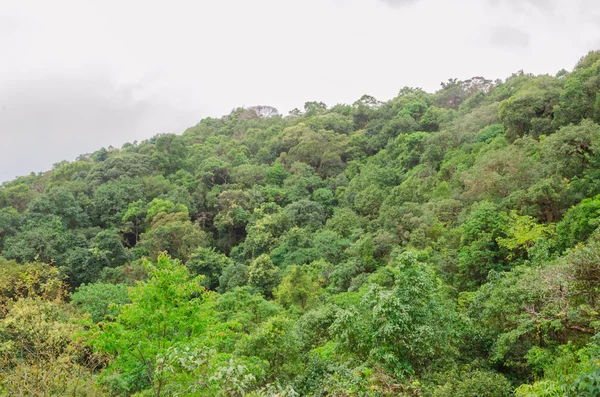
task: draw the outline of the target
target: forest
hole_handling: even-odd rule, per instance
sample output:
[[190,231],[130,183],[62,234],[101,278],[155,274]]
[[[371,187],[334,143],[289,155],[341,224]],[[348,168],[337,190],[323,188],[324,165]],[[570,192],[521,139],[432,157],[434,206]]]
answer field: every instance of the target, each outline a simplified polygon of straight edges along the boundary
[[366,95],[350,105],[310,102],[284,116],[271,106],[240,107],[220,118],[207,118],[180,134],[163,134],[116,148],[111,147],[55,164],[51,170],[5,181],[0,188],[0,396],[209,396],[213,397],[440,396],[470,397],[599,396],[600,384],[600,50],[584,56],[571,71],[562,70],[554,75],[533,75],[520,71],[503,80],[448,79],[435,94],[407,86],[386,103]]

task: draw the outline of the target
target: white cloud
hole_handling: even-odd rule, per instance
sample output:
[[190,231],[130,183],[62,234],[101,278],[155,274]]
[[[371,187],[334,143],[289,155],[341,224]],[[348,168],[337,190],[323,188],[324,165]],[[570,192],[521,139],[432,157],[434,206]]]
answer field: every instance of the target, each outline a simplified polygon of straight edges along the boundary
[[495,26],[490,33],[489,42],[494,46],[499,48],[514,49],[521,49],[525,50],[530,49],[531,43],[531,38],[528,33],[518,28],[510,26]]
[[119,145],[134,139],[143,140],[153,134],[164,132],[180,132],[187,127],[193,125],[199,116],[177,111],[168,103],[152,97],[137,99],[137,91],[143,89],[141,85],[115,86],[107,76],[92,74],[78,76],[48,75],[34,79],[15,81],[0,85],[0,131],[2,138],[3,154],[0,158],[0,179],[5,179],[30,172],[46,170],[55,162],[65,159],[71,160],[80,154],[97,150],[102,146]]
[[420,0],[380,0],[387,4],[393,6],[402,6],[406,5],[413,4],[419,1]]
[[[600,4],[593,0],[528,0],[524,7],[516,0],[306,0],[300,3],[277,0],[225,0],[217,2],[174,0],[168,3],[156,0],[100,1],[57,0],[6,0],[0,12],[0,96],[7,110],[20,110],[0,120],[5,159],[1,165],[0,179],[47,168],[53,163],[99,147],[147,137],[159,132],[178,131],[207,115],[219,116],[238,106],[261,104],[273,105],[283,113],[313,99],[332,104],[353,101],[366,93],[385,101],[406,85],[433,90],[450,77],[467,78],[477,75],[501,79],[520,69],[535,73],[552,73],[570,67],[599,41]],[[48,142],[61,143],[50,147]]]

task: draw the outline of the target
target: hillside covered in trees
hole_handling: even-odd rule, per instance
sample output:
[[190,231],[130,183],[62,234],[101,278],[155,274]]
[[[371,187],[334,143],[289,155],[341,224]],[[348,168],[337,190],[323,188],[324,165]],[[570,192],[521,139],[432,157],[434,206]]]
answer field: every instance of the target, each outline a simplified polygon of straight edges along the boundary
[[569,72],[537,76],[519,72],[503,80],[448,80],[435,94],[408,87],[386,103],[366,95],[349,106],[311,102],[283,117],[267,105],[235,110],[222,118],[206,118],[180,135],[169,134],[80,156],[76,161],[57,163],[52,170],[5,182],[0,189],[0,396],[487,396],[600,396],[600,155],[600,52],[591,52]]

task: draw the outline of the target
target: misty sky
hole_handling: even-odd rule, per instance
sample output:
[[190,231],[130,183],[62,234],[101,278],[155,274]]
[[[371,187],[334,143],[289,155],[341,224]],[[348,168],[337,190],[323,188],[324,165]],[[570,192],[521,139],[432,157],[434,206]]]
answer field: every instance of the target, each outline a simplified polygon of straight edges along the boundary
[[149,138],[156,133],[180,132],[207,116],[222,116],[235,107],[262,104],[275,106],[283,113],[314,99],[329,104],[350,103],[367,93],[383,101],[392,98],[402,86],[420,87],[432,91],[451,76],[463,79],[480,75],[492,79],[506,77],[520,69],[534,73],[555,73],[563,68],[570,69],[590,49],[600,49],[600,3],[596,0],[225,0],[218,1],[188,0],[50,1],[0,0],[0,128],[2,151],[0,158],[0,181],[50,168],[54,163],[110,145],[120,147],[124,142]]

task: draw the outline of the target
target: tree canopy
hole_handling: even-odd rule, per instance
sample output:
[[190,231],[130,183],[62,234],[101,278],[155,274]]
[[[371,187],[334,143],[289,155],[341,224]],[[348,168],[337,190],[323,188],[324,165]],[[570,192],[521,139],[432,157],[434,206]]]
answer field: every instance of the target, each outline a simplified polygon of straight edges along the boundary
[[434,93],[407,86],[386,102],[367,95],[348,105],[308,102],[286,115],[267,105],[239,108],[220,118],[206,118],[180,134],[165,134],[80,156],[76,161],[57,163],[51,170],[5,182],[0,187],[0,396],[313,396],[391,397],[396,396],[600,396],[600,54],[592,51],[570,71],[553,76],[516,73],[503,80],[449,79]]

